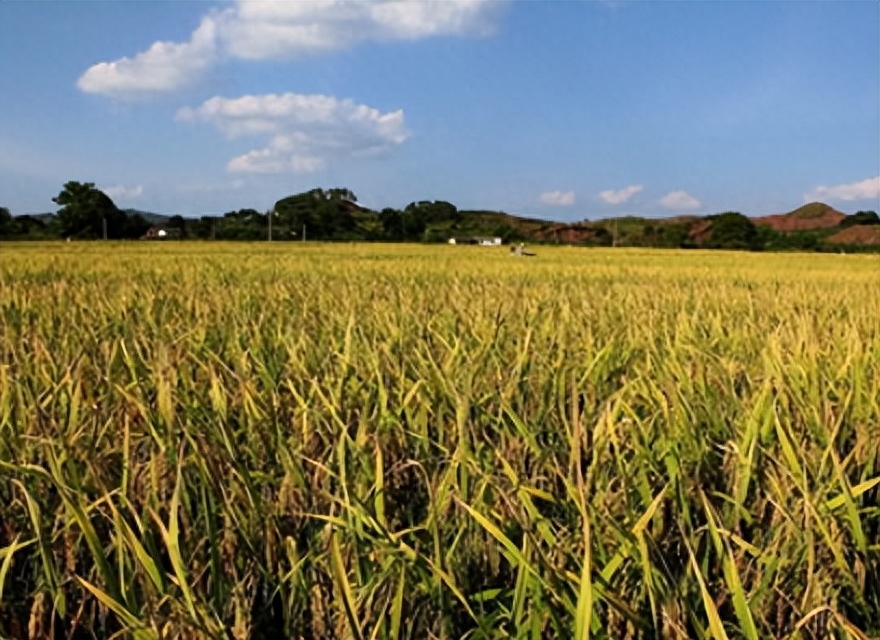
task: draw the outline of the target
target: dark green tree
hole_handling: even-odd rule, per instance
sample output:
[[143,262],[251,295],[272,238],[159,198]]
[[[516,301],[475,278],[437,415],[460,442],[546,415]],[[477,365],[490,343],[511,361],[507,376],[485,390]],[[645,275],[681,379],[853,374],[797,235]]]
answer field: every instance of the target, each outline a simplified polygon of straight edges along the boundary
[[125,238],[126,224],[126,216],[105,193],[95,187],[94,183],[85,183],[70,181],[65,184],[61,192],[51,200],[61,207],[57,213],[61,228],[61,233],[63,237],[103,238],[105,223],[107,238]]
[[405,210],[403,213],[403,226],[405,239],[410,240],[421,240],[426,229],[428,222],[422,214],[418,211],[409,211]]
[[136,214],[126,216],[122,237],[134,239],[140,238],[145,235],[151,226],[147,220],[140,213],[134,213]]
[[711,222],[709,234],[706,244],[709,248],[728,249],[738,249],[759,250],[761,246],[760,237],[754,224],[749,218],[738,212],[726,212],[708,217]]
[[18,225],[8,209],[5,207],[0,207],[0,236],[11,236],[18,232]]
[[384,208],[379,214],[379,219],[382,229],[384,239],[392,241],[400,241],[404,239],[403,212],[392,208]]
[[657,240],[657,245],[663,247],[679,248],[692,246],[692,241],[689,235],[689,226],[685,223],[668,223],[661,226]]
[[875,211],[858,211],[855,214],[848,216],[841,220],[838,226],[843,227],[848,227],[858,225],[876,225],[880,224],[880,217]]
[[278,239],[300,238],[304,228],[308,239],[341,239],[349,236],[357,226],[357,222],[353,215],[355,209],[356,195],[347,189],[339,188],[326,190],[318,188],[306,192],[287,197],[276,202],[274,210],[277,214]]
[[169,219],[167,224],[168,228],[177,229],[180,231],[180,237],[184,238],[188,237],[188,231],[186,219],[179,215],[172,215]]
[[218,225],[218,218],[214,216],[205,215],[196,220],[192,220],[188,227],[194,237],[206,239],[211,239],[215,238]]
[[456,222],[460,220],[460,214],[454,205],[445,201],[420,201],[410,203],[404,210],[405,214],[419,219],[426,225],[441,222]]

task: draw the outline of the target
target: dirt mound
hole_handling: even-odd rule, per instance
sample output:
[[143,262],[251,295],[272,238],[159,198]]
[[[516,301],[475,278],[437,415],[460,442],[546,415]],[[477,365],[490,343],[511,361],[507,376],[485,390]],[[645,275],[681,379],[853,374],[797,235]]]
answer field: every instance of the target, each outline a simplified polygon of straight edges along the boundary
[[826,239],[826,242],[830,244],[848,244],[871,245],[880,246],[880,225],[856,225],[837,232]]
[[785,232],[796,231],[804,231],[829,228],[837,226],[846,215],[823,203],[810,203],[788,213],[765,216],[753,219],[754,224],[761,226],[768,226],[777,231]]

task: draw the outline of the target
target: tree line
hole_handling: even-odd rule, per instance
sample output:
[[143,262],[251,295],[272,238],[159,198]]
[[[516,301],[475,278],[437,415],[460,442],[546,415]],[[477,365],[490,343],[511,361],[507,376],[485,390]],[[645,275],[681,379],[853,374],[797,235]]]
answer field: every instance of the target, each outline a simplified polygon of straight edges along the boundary
[[74,239],[136,239],[144,237],[152,227],[161,227],[168,237],[227,240],[344,240],[407,241],[439,240],[429,233],[429,227],[436,223],[453,224],[460,219],[460,213],[453,204],[442,201],[412,202],[403,209],[386,208],[377,213],[357,204],[357,196],[347,188],[314,189],[278,200],[270,211],[262,212],[249,207],[220,215],[188,218],[178,215],[162,217],[159,224],[147,220],[142,213],[120,210],[111,199],[92,182],[66,182],[59,194],[51,199],[60,207],[53,216],[12,216],[7,208],[0,206],[0,237],[9,239],[20,238],[46,239],[51,238]]
[[570,242],[592,246],[629,246],[763,250],[824,250],[832,248],[824,239],[836,230],[856,225],[880,225],[880,218],[875,211],[862,211],[845,217],[836,228],[782,233],[767,226],[756,226],[750,218],[733,211],[681,221],[658,221],[641,218],[623,218],[570,225],[517,218],[496,212],[460,211],[450,202],[425,200],[410,203],[402,209],[385,208],[378,212],[359,205],[356,195],[348,188],[318,188],[279,199],[269,212],[246,208],[215,216],[195,218],[156,216],[149,220],[140,212],[120,210],[108,195],[91,183],[71,181],[51,200],[59,207],[56,213],[45,216],[12,216],[7,208],[0,207],[0,239],[134,239],[148,237],[149,230],[161,227],[161,237],[189,239],[298,241],[303,240],[338,241],[444,242],[453,236],[484,235],[501,237],[505,242]]

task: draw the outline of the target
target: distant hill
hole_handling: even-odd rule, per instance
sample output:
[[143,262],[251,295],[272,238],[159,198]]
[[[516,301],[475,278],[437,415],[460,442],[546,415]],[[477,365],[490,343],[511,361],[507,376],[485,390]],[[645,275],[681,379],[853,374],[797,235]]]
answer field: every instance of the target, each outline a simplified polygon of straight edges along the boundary
[[568,224],[546,222],[530,230],[529,238],[537,242],[598,245],[667,247],[743,248],[764,248],[770,250],[833,250],[843,245],[867,248],[879,245],[880,223],[874,213],[845,214],[824,203],[814,202],[799,207],[789,212],[749,218],[734,212],[704,216],[678,216],[662,219],[629,216]]
[[802,206],[788,213],[764,216],[752,219],[757,226],[767,226],[777,231],[785,232],[824,229],[836,227],[846,218],[845,214],[824,203],[814,202]]
[[149,225],[157,226],[165,225],[172,216],[151,212],[143,211],[130,208],[122,210],[129,216],[139,215],[144,218]]

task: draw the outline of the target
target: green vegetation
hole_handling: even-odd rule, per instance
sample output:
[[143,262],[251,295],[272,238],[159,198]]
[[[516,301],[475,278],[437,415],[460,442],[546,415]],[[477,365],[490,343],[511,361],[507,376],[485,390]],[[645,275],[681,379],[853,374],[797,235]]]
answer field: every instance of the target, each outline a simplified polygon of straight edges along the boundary
[[91,183],[68,182],[54,201],[63,207],[55,214],[12,217],[6,209],[0,220],[0,239],[100,238],[142,238],[153,225],[153,231],[162,230],[164,239],[256,240],[297,241],[301,240],[440,243],[452,238],[499,237],[506,243],[521,242],[591,246],[734,249],[757,251],[880,251],[880,241],[872,234],[852,233],[834,237],[842,229],[880,224],[880,219],[874,211],[864,211],[848,216],[822,203],[809,203],[789,213],[751,219],[737,212],[663,219],[627,217],[569,223],[524,218],[502,212],[461,210],[447,201],[414,201],[402,209],[386,208],[376,212],[358,204],[356,195],[348,188],[314,189],[277,200],[272,210],[262,213],[252,207],[192,220],[176,215],[170,217],[133,210],[120,211],[111,200]]
[[842,228],[859,225],[880,225],[880,217],[875,211],[860,211],[850,216],[848,216],[838,225]]
[[183,242],[159,244],[84,243],[8,245],[0,257],[0,637],[162,638],[792,638],[867,638],[880,636],[880,343],[876,257],[539,247],[537,259],[516,259],[505,250],[449,246]]
[[112,200],[92,183],[83,183],[72,181],[65,184],[61,192],[51,200],[61,207],[57,213],[61,236],[65,238],[102,238],[116,239],[141,237],[148,227],[146,221],[137,216],[130,217],[116,207]]
[[279,200],[273,209],[277,218],[276,228],[281,228],[282,232],[278,235],[279,239],[301,239],[304,228],[308,238],[319,240],[337,239],[335,240],[357,239],[357,234],[351,233],[358,227],[354,212],[357,208],[355,195],[347,189],[314,190]]
[[763,248],[754,223],[747,217],[737,212],[726,212],[708,217],[708,237],[705,242],[706,248],[719,249],[736,249],[759,250]]
[[44,240],[57,239],[61,234],[55,217],[48,222],[38,217],[27,215],[13,216],[6,207],[0,207],[0,239],[19,239],[23,238]]

